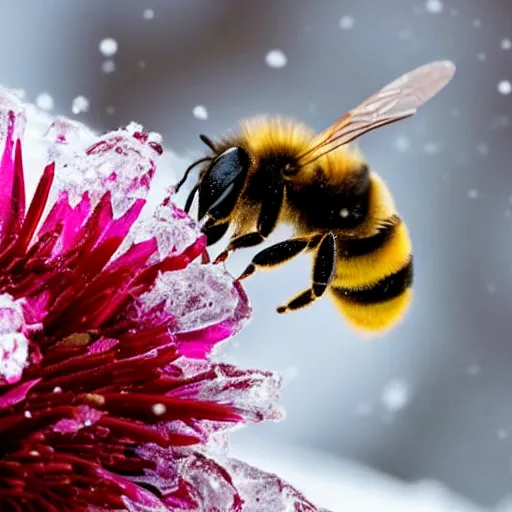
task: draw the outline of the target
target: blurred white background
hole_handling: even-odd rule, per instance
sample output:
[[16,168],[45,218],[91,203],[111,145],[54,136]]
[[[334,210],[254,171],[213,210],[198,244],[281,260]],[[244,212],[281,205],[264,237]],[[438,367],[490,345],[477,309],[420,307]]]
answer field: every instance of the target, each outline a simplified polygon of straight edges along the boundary
[[[350,480],[366,483],[365,494],[379,492],[368,474],[350,470],[353,462],[405,482],[397,491],[408,500],[408,482],[436,481],[479,507],[495,508],[512,489],[512,341],[509,333],[512,292],[512,173],[510,167],[512,94],[512,8],[507,0],[321,0],[262,0],[255,2],[228,0],[73,0],[0,0],[2,51],[0,55],[0,83],[27,91],[27,98],[54,114],[68,114],[102,132],[133,120],[163,134],[166,148],[188,161],[201,154],[200,132],[215,138],[243,117],[268,112],[298,117],[318,131],[394,77],[418,65],[437,59],[452,59],[459,67],[453,83],[412,119],[367,135],[360,143],[372,167],[388,181],[413,237],[417,275],[414,306],[404,322],[394,331],[378,341],[364,342],[348,329],[327,299],[303,311],[279,317],[274,308],[304,287],[309,280],[309,262],[305,257],[273,272],[256,275],[245,284],[255,309],[254,319],[228,350],[228,359],[244,366],[275,369],[285,374],[287,384],[282,395],[287,421],[244,429],[234,436],[237,449],[265,445],[280,459],[294,447],[341,461],[336,470],[347,486],[337,489],[349,494]],[[247,250],[237,253],[227,266],[235,274],[245,266],[255,251]],[[158,184],[171,184],[174,175],[161,167]],[[288,233],[280,229],[270,243]],[[439,503],[427,510],[444,510]],[[373,510],[386,510],[376,503]]]

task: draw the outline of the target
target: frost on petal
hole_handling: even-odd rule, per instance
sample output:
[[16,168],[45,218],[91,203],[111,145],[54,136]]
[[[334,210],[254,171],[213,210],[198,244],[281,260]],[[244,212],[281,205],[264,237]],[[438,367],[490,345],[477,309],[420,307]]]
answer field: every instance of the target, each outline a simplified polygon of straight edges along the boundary
[[12,384],[18,382],[21,378],[23,370],[28,365],[29,342],[26,336],[26,326],[21,304],[13,299],[9,294],[1,294],[0,300],[0,383],[5,383]]
[[0,88],[0,147],[4,148],[8,138],[12,137],[13,141],[21,137],[25,131],[26,121],[25,107],[19,96],[11,91]]
[[52,160],[71,151],[84,151],[96,141],[97,137],[87,126],[82,123],[60,116],[55,118],[45,134],[45,139],[50,143],[49,152],[49,158]]
[[192,331],[202,329],[230,317],[234,313],[238,300],[238,296],[233,285],[233,278],[220,267],[213,265],[203,265],[198,262],[194,262],[184,269],[176,271],[166,272],[158,277],[152,290],[140,298],[149,309],[165,299],[166,310],[176,318],[178,331]]
[[150,310],[163,303],[165,311],[175,319],[173,331],[177,336],[180,352],[185,356],[202,358],[206,356],[215,344],[237,333],[241,327],[249,317],[251,312],[247,298],[241,287],[236,284],[228,273],[217,265],[204,265],[194,261],[184,269],[162,273],[158,276],[152,289],[140,297],[145,310]]
[[230,474],[218,463],[198,453],[193,453],[179,461],[179,470],[181,477],[180,487],[177,492],[166,497],[165,503],[170,506],[170,510],[190,510],[220,512],[242,512],[242,501],[235,486],[233,485]]
[[242,369],[228,364],[215,364],[186,358],[182,358],[175,363],[183,370],[183,377],[192,382],[190,385],[182,387],[179,391],[180,396],[193,396],[202,400],[219,400],[233,405],[242,415],[247,420],[252,422],[269,421],[278,421],[284,418],[284,410],[279,406],[282,378],[277,372],[267,371]]
[[[111,194],[114,213],[117,217],[125,212],[137,198],[146,198],[155,170],[155,160],[162,151],[158,135],[146,133],[139,125],[133,123],[126,128],[104,134],[83,152],[82,148],[71,146],[72,150],[60,154],[60,158],[56,158],[56,192],[67,192],[71,206],[76,205],[86,192],[94,205],[108,190]],[[68,139],[74,139],[78,137],[76,129],[67,134]],[[72,126],[67,122],[66,127]],[[57,138],[59,132],[57,127]]]
[[141,459],[152,462],[151,467],[144,470],[144,475],[131,477],[132,481],[144,484],[157,489],[163,495],[173,492],[178,488],[178,465],[171,453],[168,449],[159,446],[153,443],[147,443],[136,449],[137,454]]
[[259,512],[263,511],[282,512],[328,512],[327,510],[317,508],[310,502],[298,491],[274,474],[265,472],[233,458],[229,463],[228,468],[233,479],[234,484],[239,491],[243,501],[243,512]]
[[120,248],[119,252],[125,252],[131,245],[155,238],[157,242],[158,250],[150,261],[153,262],[160,261],[166,258],[180,255],[192,248],[194,253],[192,257],[196,257],[205,247],[205,240],[197,224],[184,212],[171,202],[170,198],[166,198],[155,210],[152,216],[138,220]]

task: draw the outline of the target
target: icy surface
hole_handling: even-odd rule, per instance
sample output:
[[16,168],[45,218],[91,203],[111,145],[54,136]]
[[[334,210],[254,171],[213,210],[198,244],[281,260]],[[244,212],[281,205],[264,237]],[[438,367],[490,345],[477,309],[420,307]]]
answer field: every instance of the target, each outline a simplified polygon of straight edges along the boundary
[[20,302],[15,300],[9,294],[1,294],[0,300],[0,382],[14,383],[20,380],[23,370],[28,365],[28,340],[25,334],[26,326],[22,307]]
[[[435,482],[423,481],[405,483],[366,467],[342,460],[321,452],[290,446],[283,443],[276,445],[264,443],[256,438],[234,444],[232,451],[236,457],[242,458],[250,464],[277,474],[302,491],[319,507],[325,507],[333,512],[488,512],[481,509]],[[512,509],[498,508],[499,512]],[[295,508],[286,509],[295,512]]]
[[[246,410],[253,421],[278,421],[284,419],[285,415],[284,410],[279,404],[282,379],[280,375],[271,371],[249,370],[241,370],[235,366],[224,364],[218,364],[213,367],[215,377],[204,384],[199,395],[203,400],[216,396],[233,404],[241,409]],[[188,378],[196,376],[205,370],[204,366],[200,361],[182,360],[179,365],[184,371]]]
[[218,323],[220,319],[229,318],[235,311],[239,298],[232,284],[233,278],[218,266],[209,266],[194,262],[184,269],[161,274],[158,278],[153,289],[141,297],[142,302],[148,309],[157,306],[165,297],[165,309],[177,318],[177,328],[181,331],[192,331],[202,329],[210,325]]
[[297,491],[288,484],[279,479],[276,475],[266,473],[241,461],[233,460],[230,465],[230,469],[234,476],[234,481],[244,500],[243,512],[260,512],[264,511],[281,512],[315,512],[317,509],[310,503]]
[[[53,125],[49,135],[64,145],[59,158],[56,158],[56,189],[60,192],[67,191],[71,205],[76,205],[86,191],[94,204],[109,190],[111,194],[115,214],[120,215],[131,205],[136,198],[145,198],[149,190],[150,180],[155,171],[155,160],[158,155],[153,147],[135,136],[143,129],[133,122],[127,128],[107,133],[99,138],[90,146],[91,132],[83,129],[81,125],[63,120]],[[160,142],[160,136],[150,133],[148,141]],[[87,150],[82,152],[83,146],[87,146]],[[81,144],[82,139],[85,144]]]
[[201,232],[197,224],[181,210],[169,201],[165,201],[157,207],[151,217],[141,218],[135,224],[120,248],[118,254],[122,253],[132,244],[148,240],[154,237],[156,239],[158,247],[158,253],[155,257],[162,258],[166,256],[179,254],[189,247],[201,236]]
[[13,91],[8,91],[4,89],[0,89],[0,147],[3,148],[6,141],[7,130],[6,129],[9,123],[14,121],[14,118],[9,122],[8,115],[9,111],[13,113],[16,120],[14,124],[14,130],[13,137],[17,138],[21,137],[25,129],[26,123],[26,115],[25,113],[21,95],[13,93]]

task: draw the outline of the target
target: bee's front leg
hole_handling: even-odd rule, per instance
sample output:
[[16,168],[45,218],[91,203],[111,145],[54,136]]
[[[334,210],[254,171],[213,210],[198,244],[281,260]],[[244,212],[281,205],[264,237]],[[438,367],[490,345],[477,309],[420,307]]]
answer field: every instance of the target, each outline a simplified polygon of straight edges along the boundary
[[269,186],[261,205],[256,228],[256,231],[232,238],[227,248],[216,258],[215,263],[219,263],[225,261],[230,253],[242,248],[252,247],[260,244],[272,233],[276,226],[283,203],[284,193],[284,186],[282,183],[272,184],[272,182]]

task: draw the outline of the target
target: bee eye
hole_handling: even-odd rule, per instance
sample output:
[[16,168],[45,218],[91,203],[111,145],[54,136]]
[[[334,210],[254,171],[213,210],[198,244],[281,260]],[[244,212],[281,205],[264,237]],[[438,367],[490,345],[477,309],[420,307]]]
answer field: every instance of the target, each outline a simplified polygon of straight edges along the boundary
[[340,217],[345,218],[346,218],[350,215],[350,211],[346,208],[342,208],[339,213]]

